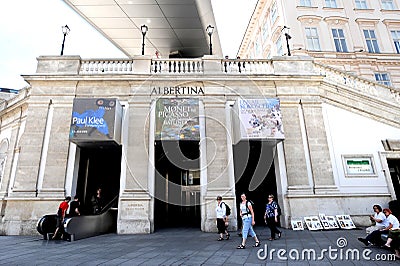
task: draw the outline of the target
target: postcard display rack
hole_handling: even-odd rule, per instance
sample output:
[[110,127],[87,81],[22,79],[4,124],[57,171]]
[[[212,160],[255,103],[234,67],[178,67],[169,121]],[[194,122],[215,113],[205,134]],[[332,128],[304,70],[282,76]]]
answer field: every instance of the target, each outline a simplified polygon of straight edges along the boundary
[[356,228],[350,216],[351,215],[342,215],[330,216],[323,214],[318,214],[320,215],[310,216],[304,217],[304,223],[302,219],[292,219],[291,224],[293,230],[304,230],[304,225],[305,225],[307,229],[313,231],[326,229],[324,230],[339,229],[354,229]]

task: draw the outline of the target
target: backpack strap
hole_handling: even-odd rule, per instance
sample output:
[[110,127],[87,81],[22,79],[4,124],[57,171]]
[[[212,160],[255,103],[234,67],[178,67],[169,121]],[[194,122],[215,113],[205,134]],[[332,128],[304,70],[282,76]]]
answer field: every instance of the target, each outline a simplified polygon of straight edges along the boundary
[[241,214],[244,215],[251,215],[251,213],[248,206],[249,201],[246,200],[245,207],[246,205],[246,211],[248,212]]

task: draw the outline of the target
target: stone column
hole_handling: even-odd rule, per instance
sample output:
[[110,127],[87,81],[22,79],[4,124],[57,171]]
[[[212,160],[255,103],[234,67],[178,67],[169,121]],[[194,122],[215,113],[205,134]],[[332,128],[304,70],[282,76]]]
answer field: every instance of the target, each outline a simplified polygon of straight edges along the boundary
[[46,124],[46,120],[49,100],[43,97],[37,98],[31,96],[26,121],[24,132],[21,138],[20,145],[21,148],[19,156],[15,179],[10,197],[24,198],[27,197],[36,197],[36,191],[43,142],[43,138]]
[[[302,131],[299,114],[299,107],[298,103],[286,102],[281,104],[281,109],[283,120],[285,134],[284,147],[287,176],[288,188],[288,195],[297,194],[312,194],[312,185],[308,177],[304,144],[303,140]],[[285,121],[290,121],[290,123],[285,123]]]
[[[207,157],[207,184],[201,184],[207,186],[207,191],[204,197],[204,204],[202,207],[202,215],[204,218],[204,223],[202,223],[202,230],[208,232],[216,231],[216,224],[215,226],[216,215],[215,211],[217,195],[221,195],[224,201],[232,208],[236,204],[234,192],[234,186],[230,183],[228,156],[229,156],[226,137],[228,136],[226,123],[225,100],[224,98],[218,99],[204,98],[205,116],[206,137]],[[230,225],[231,229],[235,230],[237,229],[236,220],[236,216],[233,211],[230,218],[231,223]]]
[[309,102],[302,101],[301,105],[303,112],[310,159],[314,186],[314,193],[317,194],[338,193],[338,189],[335,183],[333,174],[332,165],[324,122],[321,103]]
[[49,105],[47,126],[42,151],[42,159],[40,173],[39,171],[38,197],[54,197],[65,196],[59,194],[65,192],[65,181],[68,156],[69,142],[69,134],[73,100],[73,95],[67,99],[52,99],[51,105]]
[[123,149],[128,153],[121,159],[125,160],[126,166],[125,186],[120,194],[119,210],[117,226],[117,232],[120,234],[145,233],[149,233],[154,230],[153,217],[152,198],[149,191],[149,180],[148,165],[149,161],[148,146],[148,135],[152,134],[149,130],[149,126],[148,119],[150,111],[150,101],[148,97],[141,98],[136,95],[135,100],[131,99],[129,103],[129,111],[128,109],[129,120],[127,142],[128,147]]

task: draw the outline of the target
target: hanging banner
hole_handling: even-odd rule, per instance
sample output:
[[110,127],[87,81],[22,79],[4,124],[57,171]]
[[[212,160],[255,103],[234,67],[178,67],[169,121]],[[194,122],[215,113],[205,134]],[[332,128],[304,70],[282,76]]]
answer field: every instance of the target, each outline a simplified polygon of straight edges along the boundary
[[250,139],[270,140],[279,141],[284,139],[284,133],[280,108],[280,102],[278,98],[271,98],[267,99],[239,99],[235,102],[234,109],[233,121],[235,137],[235,143],[241,140]]
[[156,103],[156,125],[155,140],[200,140],[199,121],[199,99],[166,98],[159,98]]
[[117,99],[111,98],[112,99],[98,98],[77,98],[74,99],[69,138],[73,142],[78,144],[88,142],[93,142],[100,141],[105,142],[114,141],[120,144],[121,127],[122,119],[122,107]]

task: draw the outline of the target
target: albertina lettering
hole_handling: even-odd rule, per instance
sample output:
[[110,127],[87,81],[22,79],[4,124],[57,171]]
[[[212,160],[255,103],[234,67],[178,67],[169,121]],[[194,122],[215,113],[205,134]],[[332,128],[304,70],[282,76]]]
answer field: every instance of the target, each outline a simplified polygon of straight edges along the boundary
[[152,92],[151,90],[151,95],[201,95],[199,94],[204,95],[204,91],[202,87],[196,87],[177,86],[173,87],[153,87]]

